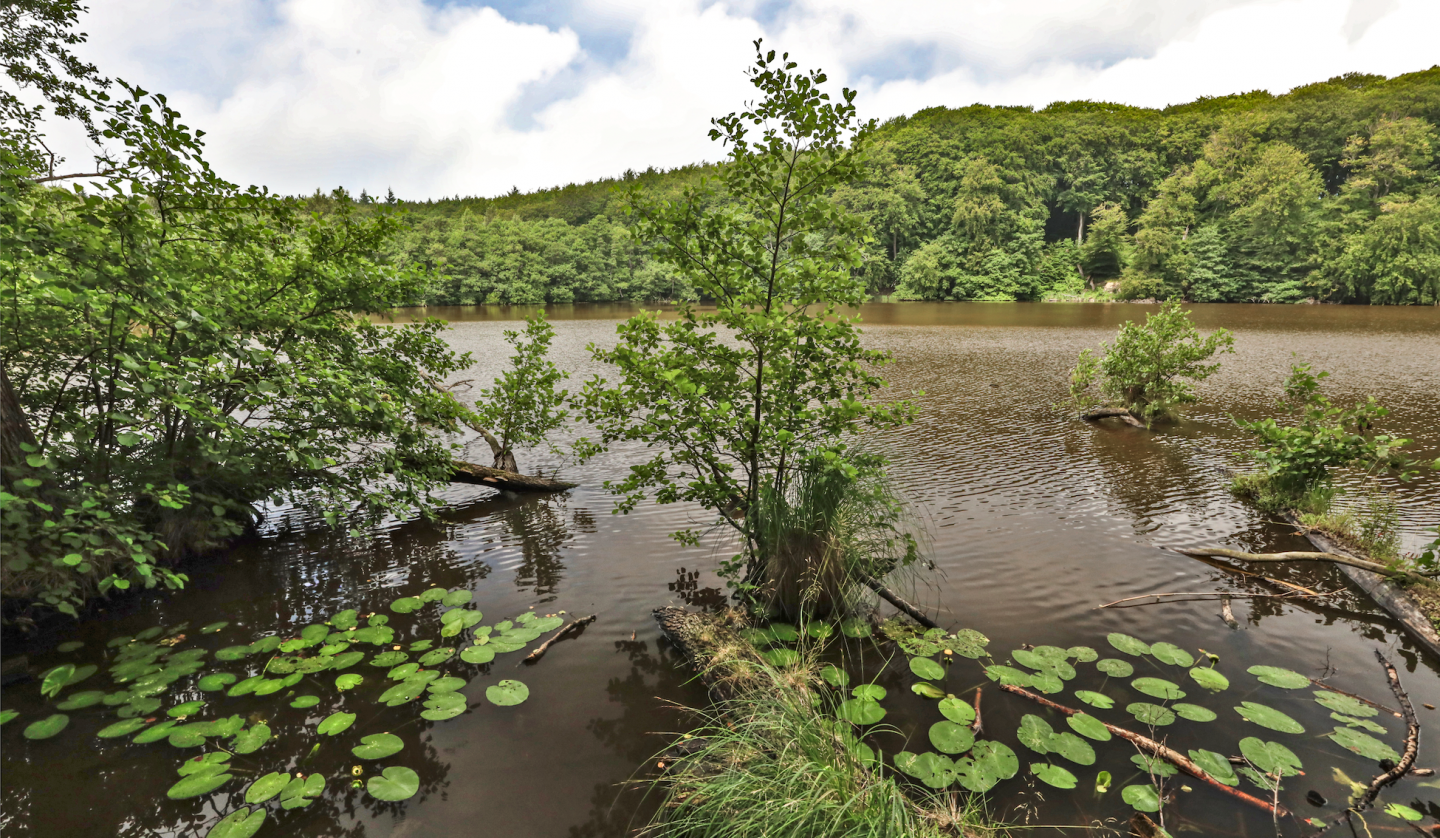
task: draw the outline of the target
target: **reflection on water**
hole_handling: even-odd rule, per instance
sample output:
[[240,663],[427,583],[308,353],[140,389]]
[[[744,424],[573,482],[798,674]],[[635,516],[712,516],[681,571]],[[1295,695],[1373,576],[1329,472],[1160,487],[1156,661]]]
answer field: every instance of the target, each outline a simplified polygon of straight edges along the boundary
[[[1185,590],[1275,594],[1273,585],[1180,556],[1165,547],[1216,544],[1261,551],[1304,548],[1303,540],[1228,496],[1223,475],[1249,443],[1229,419],[1268,412],[1294,353],[1333,373],[1327,388],[1339,402],[1374,394],[1393,408],[1387,429],[1415,440],[1416,456],[1440,457],[1440,310],[1334,307],[1194,306],[1201,328],[1231,327],[1238,346],[1180,425],[1158,433],[1080,423],[1058,409],[1076,353],[1110,339],[1120,323],[1152,309],[1141,305],[953,304],[866,305],[867,341],[896,357],[886,373],[898,395],[924,390],[917,424],[866,441],[892,455],[891,476],[917,505],[937,571],[914,592],[949,624],[981,629],[1000,655],[1025,643],[1102,646],[1112,630],[1214,652],[1236,674],[1251,660],[1334,677],[1337,686],[1379,698],[1389,693],[1370,650],[1387,648],[1417,703],[1440,703],[1440,678],[1390,621],[1328,567],[1266,568],[1273,578],[1340,594],[1321,606],[1265,597],[1233,601],[1238,629],[1227,627],[1214,600],[1098,610],[1095,606],[1138,594]],[[413,707],[380,720],[406,732],[405,761],[425,782],[420,796],[400,804],[380,804],[348,786],[348,750],[324,746],[312,764],[332,780],[324,800],[266,825],[264,833],[419,838],[483,832],[531,836],[620,836],[646,819],[657,800],[645,793],[649,760],[686,721],[675,705],[700,705],[706,697],[664,644],[649,614],[657,606],[721,607],[725,588],[709,569],[730,552],[722,545],[679,547],[666,533],[706,520],[688,506],[648,507],[617,517],[600,485],[645,455],[637,445],[564,471],[583,486],[559,498],[488,497],[488,489],[456,486],[444,493],[453,504],[434,520],[397,523],[361,540],[310,527],[303,517],[277,517],[265,539],[191,569],[192,587],[181,595],[118,599],[101,618],[5,649],[6,656],[27,651],[38,670],[60,663],[55,642],[85,640],[75,662],[97,661],[107,638],[155,625],[230,619],[249,631],[292,630],[350,606],[368,611],[435,585],[471,589],[487,623],[530,609],[600,615],[582,636],[558,644],[534,667],[496,661],[467,688],[473,709],[445,723],[414,722]],[[174,748],[97,740],[78,718],[49,742],[28,743],[15,722],[0,729],[0,828],[7,836],[186,835],[215,815],[209,803],[164,801],[178,759]],[[593,306],[553,311],[555,360],[577,381],[597,371],[584,347],[614,341],[615,322],[635,307]],[[526,311],[472,308],[402,314],[442,314],[456,321],[448,339],[477,360],[460,378],[493,376],[509,353],[499,334]],[[1050,825],[1129,817],[1117,796],[1049,794],[1031,818]],[[1431,473],[1401,488],[1404,537],[1411,550],[1440,522],[1440,475]],[[879,679],[893,698],[892,722],[923,731],[934,708],[909,692],[908,673],[890,668]],[[1265,825],[1216,800],[1211,821],[1187,806],[1201,834],[1267,834]],[[483,687],[499,677],[519,677],[532,689],[529,702],[503,711],[483,702]],[[1030,709],[985,689],[986,727],[1002,733]],[[1302,692],[1275,705],[1320,733],[1330,724]],[[1017,779],[994,795],[995,812],[1023,818],[1024,783]],[[1254,732],[1225,715],[1200,732],[1223,744]],[[41,713],[33,684],[4,690],[4,707]],[[1308,774],[1297,795],[1312,787],[1334,801],[1344,795],[1323,769]],[[1311,765],[1325,765],[1335,752],[1308,736],[1294,748]],[[272,723],[297,734],[307,714],[281,705]],[[1408,781],[1393,797],[1420,806],[1435,793]],[[521,457],[526,471],[565,465],[543,450]],[[1369,777],[1375,768],[1358,758],[1335,762],[1353,777]],[[1121,786],[1133,770],[1122,756],[1110,769]],[[958,693],[988,681],[949,684]]]

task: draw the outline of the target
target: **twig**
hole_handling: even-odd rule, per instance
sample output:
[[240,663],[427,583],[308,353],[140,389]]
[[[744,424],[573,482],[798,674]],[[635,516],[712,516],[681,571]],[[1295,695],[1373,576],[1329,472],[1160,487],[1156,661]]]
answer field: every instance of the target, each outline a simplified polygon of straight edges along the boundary
[[1192,557],[1215,568],[1239,575],[1253,577],[1278,586],[1305,593],[1314,596],[1319,596],[1319,593],[1300,585],[1266,576],[1258,573],[1240,568],[1200,555],[1193,555],[1179,551],[1175,551]]
[[940,626],[917,608],[909,603],[881,582],[860,570],[857,574],[860,580],[884,599],[909,616],[928,628],[940,628]]
[[1221,614],[1222,620],[1232,629],[1238,629],[1239,625],[1234,615],[1231,605],[1231,596],[1226,596],[1222,599]]
[[[1268,802],[1222,783],[1185,756],[1156,741],[1122,728],[1102,722],[1107,730],[1155,756],[1165,759],[1195,778],[1229,795],[1266,811],[1277,817],[1291,815],[1288,810],[1277,803]],[[1080,711],[1069,708],[1013,685],[1001,684],[1000,689],[1023,697],[1069,716],[1078,715]]]
[[1221,557],[1255,562],[1278,563],[1300,561],[1322,561],[1351,566],[1384,576],[1393,576],[1426,582],[1430,580],[1407,571],[1388,567],[1385,565],[1333,552],[1292,551],[1276,553],[1251,553],[1218,548],[1172,548],[1175,552],[1194,557]]
[[1378,648],[1374,653],[1385,670],[1391,689],[1402,709],[1407,726],[1404,750],[1399,761],[1392,768],[1373,779],[1369,785],[1359,804],[1361,809],[1370,807],[1382,789],[1400,779],[1413,767],[1418,751],[1420,727],[1408,695],[1403,688],[1394,667]]
[[[1174,601],[1195,601],[1222,598],[1228,601],[1231,597],[1252,598],[1279,598],[1292,599],[1298,596],[1312,596],[1308,594],[1289,593],[1285,594],[1251,594],[1232,592],[1168,592],[1134,596],[1097,606],[1097,610],[1118,606],[1123,603],[1135,600],[1164,597],[1187,597],[1187,599]],[[1145,605],[1160,604],[1158,599],[1153,603],[1141,603]],[[1317,593],[1318,597],[1332,595],[1327,593]]]
[[1378,709],[1389,713],[1398,718],[1403,718],[1402,713],[1378,702],[1353,693],[1348,692],[1334,687],[1326,683],[1312,678],[1309,682],[1315,686],[1342,695],[1346,696]]
[[575,632],[596,620],[598,615],[593,614],[589,616],[575,620],[559,630],[554,635],[539,646],[520,662],[523,664],[532,664],[540,659],[552,644]]
[[981,688],[977,687],[974,699],[974,713],[975,717],[970,727],[975,736],[980,736],[983,731],[983,724],[981,714]]

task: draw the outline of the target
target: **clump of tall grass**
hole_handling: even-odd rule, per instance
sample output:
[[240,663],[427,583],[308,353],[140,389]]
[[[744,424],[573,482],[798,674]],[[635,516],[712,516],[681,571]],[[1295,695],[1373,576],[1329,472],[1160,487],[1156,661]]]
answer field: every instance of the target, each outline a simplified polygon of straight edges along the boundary
[[769,669],[770,681],[711,708],[689,741],[704,743],[674,764],[665,780],[666,799],[651,824],[650,833],[672,838],[930,838],[991,835],[977,801],[927,792],[912,798],[876,759],[875,753],[855,736],[851,726],[835,717],[830,699],[806,688],[796,689],[793,675]]
[[880,578],[897,568],[912,564],[919,554],[901,499],[884,474],[880,458],[863,454],[846,459],[827,454],[804,457],[782,490],[766,489],[750,515],[750,529],[763,569],[758,601],[772,611],[792,620],[820,618],[853,610],[870,595],[862,580],[867,576]]

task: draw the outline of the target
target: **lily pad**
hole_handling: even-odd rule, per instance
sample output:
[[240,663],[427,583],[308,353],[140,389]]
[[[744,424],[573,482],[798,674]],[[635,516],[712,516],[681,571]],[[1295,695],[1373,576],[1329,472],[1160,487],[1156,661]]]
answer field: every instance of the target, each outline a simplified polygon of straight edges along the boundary
[[3,725],[13,720],[20,715],[17,711],[7,709],[0,712],[0,725]]
[[198,772],[182,779],[167,790],[167,797],[177,800],[196,797],[213,791],[232,779],[232,775],[224,773]]
[[1147,695],[1165,700],[1177,700],[1185,697],[1185,692],[1172,682],[1164,679],[1149,677],[1141,677],[1131,682],[1131,686],[1138,691]]
[[224,764],[230,762],[231,754],[221,751],[204,754],[184,761],[176,771],[181,777],[203,772],[214,773],[230,769]]
[[1289,716],[1277,710],[1255,702],[1246,701],[1234,710],[1247,720],[1266,728],[1286,733],[1297,734],[1304,734],[1304,728],[1301,724]]
[[858,638],[869,637],[872,633],[872,629],[870,625],[867,621],[855,618],[851,618],[842,621],[840,627],[842,634],[851,638]]
[[205,742],[208,726],[203,723],[192,723],[171,728],[167,737],[167,742],[173,747],[185,749],[202,746]]
[[455,692],[465,687],[467,683],[464,679],[452,676],[447,676],[439,678],[428,684],[428,690],[432,693]]
[[842,688],[848,684],[849,676],[846,671],[832,664],[828,664],[820,670],[820,678],[835,688]]
[[241,659],[251,654],[251,649],[249,645],[238,645],[223,648],[215,652],[215,659],[223,661],[232,661]]
[[342,691],[352,689],[363,683],[363,676],[353,673],[348,673],[337,676],[335,683],[336,689]]
[[879,722],[885,717],[886,711],[877,701],[867,698],[854,698],[841,703],[835,712],[840,719],[859,725],[871,725]]
[[867,699],[875,701],[882,701],[886,696],[887,692],[884,687],[876,684],[861,684],[852,689],[852,696],[858,699]]
[[1240,753],[1263,772],[1281,776],[1293,776],[1298,774],[1303,766],[1300,760],[1290,749],[1280,743],[1264,741],[1254,737],[1247,737],[1239,741]]
[[1003,665],[991,665],[984,668],[987,677],[1004,685],[1021,686],[1032,686],[1032,674],[1015,668]]
[[1078,781],[1074,774],[1064,768],[1046,763],[1035,763],[1030,766],[1032,774],[1042,781],[1054,787],[1061,789],[1073,789],[1077,786]]
[[67,653],[75,651],[84,646],[84,641],[67,641],[61,643],[56,646],[56,651],[63,653]]
[[277,635],[270,635],[259,639],[251,643],[248,648],[250,653],[255,654],[263,654],[273,652],[283,643],[283,639]]
[[986,647],[990,641],[988,637],[973,629],[961,629],[947,639],[947,646],[957,654],[970,659],[978,659],[986,654]]
[[969,725],[973,723],[975,716],[975,712],[971,705],[957,698],[943,698],[938,704],[938,709],[945,718],[958,724]]
[[974,733],[969,727],[946,720],[934,723],[929,729],[928,736],[931,743],[939,752],[952,755],[966,752],[973,746],[975,739]]
[[417,680],[413,681],[407,680],[394,685],[383,692],[378,700],[388,706],[397,706],[415,700],[425,691],[425,682]]
[[1387,759],[1393,762],[1398,762],[1400,755],[1389,745],[1365,733],[1350,727],[1337,727],[1330,733],[1326,735],[1341,746],[1368,759],[1378,761]]
[[1072,646],[1066,650],[1066,657],[1080,662],[1087,663],[1097,660],[1098,654],[1095,649],[1087,646]]
[[408,655],[405,651],[393,650],[378,655],[369,662],[371,666],[385,668],[392,668],[404,662],[408,659]]
[[408,662],[395,667],[387,673],[387,678],[391,680],[403,680],[416,672],[420,669],[420,664],[416,662]]
[[1378,710],[1352,697],[1325,690],[1316,690],[1314,694],[1316,703],[1334,712],[1356,717],[1372,717],[1378,715]]
[[506,679],[486,688],[486,698],[493,704],[500,706],[513,706],[524,702],[529,696],[529,689],[524,683],[514,680]]
[[369,777],[366,786],[367,792],[378,800],[390,802],[408,799],[419,790],[419,777],[413,770],[400,766],[391,766],[384,769],[382,774]]
[[[1357,728],[1378,734],[1384,734],[1387,732],[1384,727],[1367,718],[1360,718],[1348,716],[1338,713],[1331,713],[1331,718],[1348,726]],[[65,709],[61,704],[60,709]]]
[[72,694],[56,705],[56,709],[67,711],[82,709],[101,703],[105,696],[104,690],[90,690]]
[[1077,690],[1075,693],[1076,697],[1087,704],[1100,709],[1109,709],[1113,708],[1115,703],[1113,699],[1101,693],[1087,690]]
[[1120,678],[1128,677],[1133,674],[1134,670],[1133,665],[1125,661],[1117,659],[1107,658],[1099,661],[1095,664],[1098,670],[1108,676]]
[[197,689],[203,692],[219,691],[236,682],[239,678],[235,674],[226,672],[208,674],[200,678],[196,684]]
[[810,637],[817,640],[824,640],[832,636],[835,630],[833,624],[822,621],[813,621],[805,625],[806,634]]
[[[131,741],[137,744],[147,744],[169,738],[172,729],[180,724],[179,720],[170,719],[158,723],[142,730],[133,737]],[[138,719],[134,721],[143,721]]]
[[1067,724],[1076,732],[1085,737],[1098,741],[1109,741],[1112,737],[1111,733],[1099,719],[1084,713],[1080,713],[1067,717]]
[[322,735],[334,736],[349,728],[354,722],[357,714],[341,712],[335,712],[328,716],[317,725],[316,732]]
[[1173,644],[1162,642],[1151,645],[1150,652],[1157,659],[1164,663],[1188,668],[1193,665],[1195,659],[1189,652]]
[[542,633],[554,630],[564,625],[564,621],[561,617],[555,616],[548,616],[536,620],[531,624],[533,629]]
[[1170,706],[1176,715],[1185,720],[1199,722],[1208,722],[1213,721],[1218,717],[1213,711],[1203,706],[1186,703],[1178,703]]
[[1309,678],[1292,670],[1268,666],[1252,666],[1247,671],[1263,683],[1286,689],[1299,689],[1310,685]]
[[264,745],[271,737],[271,729],[266,724],[256,724],[236,734],[233,740],[233,749],[235,753],[243,755],[254,752]]
[[128,735],[137,731],[146,726],[145,720],[140,718],[130,718],[107,726],[101,729],[96,735],[101,738],[116,738]]
[[1028,748],[1042,755],[1050,753],[1052,741],[1055,737],[1055,732],[1048,722],[1041,717],[1031,714],[1024,714],[1016,734],[1019,741]]
[[469,603],[474,596],[470,590],[457,589],[444,594],[440,601],[442,606],[453,607],[460,606]]
[[1386,814],[1401,820],[1411,822],[1421,821],[1424,817],[1423,813],[1409,806],[1399,803],[1392,802],[1386,805],[1383,811]]
[[1225,785],[1234,786],[1238,785],[1238,779],[1230,762],[1224,755],[1215,752],[1202,749],[1193,749],[1188,752],[1189,758],[1201,768],[1217,780]]
[[1107,639],[1111,646],[1124,653],[1134,656],[1143,656],[1150,653],[1150,646],[1131,636],[1119,632],[1107,634]]
[[1156,756],[1145,754],[1133,754],[1130,759],[1137,769],[1145,774],[1163,777],[1175,776],[1179,771],[1167,761]]
[[402,750],[404,746],[403,739],[391,733],[380,733],[365,736],[361,738],[361,745],[352,748],[352,753],[358,758],[364,760],[377,760],[386,758]]
[[176,718],[184,718],[193,715],[203,708],[206,703],[201,700],[193,700],[175,706],[167,710],[167,715]]
[[928,682],[919,682],[912,684],[911,691],[920,697],[934,700],[944,698],[947,694],[944,689]]
[[297,709],[305,709],[316,706],[320,703],[320,697],[312,695],[303,695],[297,697],[291,701],[290,706]]
[[1212,668],[1197,667],[1190,670],[1189,674],[1194,681],[1203,688],[1216,692],[1222,691],[1229,688],[1229,680],[1222,674]]
[[33,722],[24,729],[22,734],[26,739],[35,740],[42,740],[50,738],[61,732],[69,723],[69,716],[65,714],[54,714],[46,718]]
[[1157,789],[1152,784],[1126,786],[1121,793],[1122,800],[1140,812],[1158,812],[1160,808],[1160,797]]
[[456,692],[442,692],[431,695],[424,703],[425,710],[421,714],[422,718],[432,721],[441,721],[449,719],[464,713],[467,708],[467,703],[464,696]]
[[460,656],[461,660],[470,664],[483,664],[491,662],[494,658],[496,653],[495,650],[486,645],[475,645],[467,648],[461,651]]
[[1051,751],[1062,756],[1071,761],[1081,765],[1093,765],[1097,759],[1094,749],[1088,742],[1072,733],[1067,731],[1057,733],[1050,741],[1049,746]]
[[420,665],[426,667],[432,667],[444,662],[454,655],[455,651],[454,647],[441,647],[428,652],[422,656],[419,660]]
[[256,804],[265,802],[276,796],[291,780],[291,775],[287,773],[272,772],[257,779],[247,788],[244,800],[249,804]]
[[1154,726],[1164,726],[1172,724],[1177,716],[1169,709],[1152,703],[1138,702],[1127,705],[1126,711],[1143,724]]
[[201,634],[211,634],[219,632],[229,625],[229,621],[217,621],[204,626],[199,630]]
[[938,681],[944,679],[946,674],[944,668],[932,659],[925,657],[911,658],[909,664],[912,673],[924,680]]
[[307,807],[323,793],[325,782],[324,776],[319,773],[315,773],[303,778],[298,775],[287,783],[280,793],[280,801],[282,808],[287,810]]
[[392,601],[389,606],[390,610],[394,612],[404,614],[411,613],[418,610],[424,606],[425,601],[418,597],[404,597]]
[[242,807],[218,821],[206,834],[206,838],[252,838],[262,826],[266,818],[266,810],[262,807],[252,809],[248,807]]
[[772,637],[783,642],[793,642],[799,640],[799,633],[796,627],[792,624],[780,622],[770,624],[767,628]]
[[973,746],[969,755],[963,757],[955,763],[959,781],[966,789],[977,793],[984,793],[1002,781],[1014,777],[1019,767],[1018,757],[1012,749],[1002,743],[991,740],[981,740]]

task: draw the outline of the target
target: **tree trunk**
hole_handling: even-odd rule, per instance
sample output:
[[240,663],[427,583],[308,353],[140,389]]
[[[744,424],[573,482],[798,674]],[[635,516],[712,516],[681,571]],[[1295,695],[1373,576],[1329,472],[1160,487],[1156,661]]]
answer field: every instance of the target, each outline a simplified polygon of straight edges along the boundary
[[1085,214],[1083,211],[1078,213],[1079,219],[1077,230],[1077,245],[1083,245],[1084,228],[1085,218]]
[[568,482],[528,476],[506,470],[456,460],[452,462],[453,470],[449,482],[479,485],[513,492],[558,492],[573,488],[578,484]]
[[5,474],[5,479],[10,481],[15,470],[22,472],[28,469],[26,462],[27,453],[22,446],[32,446],[38,449],[38,443],[29,424],[27,415],[12,388],[2,364],[0,364],[0,468]]

